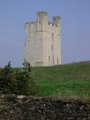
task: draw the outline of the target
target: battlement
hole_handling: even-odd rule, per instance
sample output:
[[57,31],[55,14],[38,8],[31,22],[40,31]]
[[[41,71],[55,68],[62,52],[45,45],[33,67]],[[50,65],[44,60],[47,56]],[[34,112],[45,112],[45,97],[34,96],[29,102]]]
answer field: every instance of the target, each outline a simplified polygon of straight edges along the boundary
[[62,18],[59,16],[53,16],[53,20],[56,20],[54,21],[59,20]]
[[48,22],[48,13],[44,11],[40,11],[42,12],[37,12],[37,22],[43,24],[47,24]]
[[37,15],[46,16],[48,15],[48,13],[44,11],[40,11],[42,12],[37,12]]
[[27,25],[31,25],[37,23],[35,22],[27,22],[26,21],[25,26]]
[[61,17],[59,16],[53,16],[53,20],[52,18],[53,24],[55,24],[57,27],[59,25]]

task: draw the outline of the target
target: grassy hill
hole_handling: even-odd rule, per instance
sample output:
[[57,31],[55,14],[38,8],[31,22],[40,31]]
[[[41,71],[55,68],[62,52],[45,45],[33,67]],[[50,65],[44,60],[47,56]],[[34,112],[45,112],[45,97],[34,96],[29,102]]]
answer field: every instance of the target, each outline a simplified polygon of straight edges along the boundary
[[85,62],[87,63],[70,64],[56,66],[50,67],[33,67],[32,69],[32,73],[33,77],[37,84],[40,90],[39,91],[38,95],[43,96],[47,96],[62,97],[66,97],[83,98],[90,98],[90,63],[89,63]]

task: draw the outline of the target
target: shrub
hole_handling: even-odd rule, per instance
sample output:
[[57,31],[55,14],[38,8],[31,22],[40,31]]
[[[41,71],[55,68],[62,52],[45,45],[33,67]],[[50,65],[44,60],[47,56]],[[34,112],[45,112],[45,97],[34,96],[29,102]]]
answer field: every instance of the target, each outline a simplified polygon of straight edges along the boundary
[[36,93],[37,91],[38,90],[36,85],[31,75],[31,68],[30,64],[26,62],[27,63],[22,64],[24,65],[24,67],[19,69],[15,69],[11,67],[11,63],[9,61],[8,66],[7,64],[4,68],[0,69],[0,94],[19,94],[28,95],[32,95]]

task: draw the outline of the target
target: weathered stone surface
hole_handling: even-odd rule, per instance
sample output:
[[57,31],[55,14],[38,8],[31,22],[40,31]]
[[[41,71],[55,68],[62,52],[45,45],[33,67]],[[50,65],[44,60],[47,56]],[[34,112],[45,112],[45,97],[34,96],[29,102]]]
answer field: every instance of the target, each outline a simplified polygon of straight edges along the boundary
[[35,97],[27,96],[29,97],[23,96],[23,97],[12,95],[1,95],[0,98],[0,120],[90,120],[90,101],[84,101],[69,99],[59,99],[51,98]]
[[36,21],[32,22],[29,22],[25,24],[26,36],[25,46],[24,57],[26,61],[30,62],[31,66],[45,66],[56,65],[61,64],[61,20],[59,16],[54,16],[52,22],[48,22],[48,16],[47,12],[42,11],[37,13],[37,17]]

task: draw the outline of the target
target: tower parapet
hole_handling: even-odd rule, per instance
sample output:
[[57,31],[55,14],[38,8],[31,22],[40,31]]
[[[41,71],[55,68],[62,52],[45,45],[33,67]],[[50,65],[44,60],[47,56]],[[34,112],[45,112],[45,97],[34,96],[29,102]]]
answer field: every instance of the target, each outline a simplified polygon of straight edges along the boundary
[[53,24],[57,26],[61,23],[60,22],[61,17],[59,16],[53,16]]
[[37,12],[37,22],[42,23],[40,24],[48,23],[48,13],[43,11],[41,12]]

